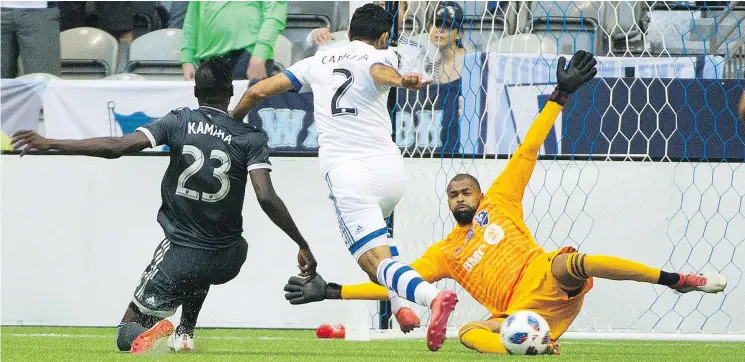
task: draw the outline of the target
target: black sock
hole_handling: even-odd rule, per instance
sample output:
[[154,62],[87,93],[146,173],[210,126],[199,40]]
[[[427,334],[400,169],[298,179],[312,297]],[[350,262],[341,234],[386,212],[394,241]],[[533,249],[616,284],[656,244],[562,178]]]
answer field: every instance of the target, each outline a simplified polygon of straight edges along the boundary
[[671,286],[679,282],[681,276],[677,273],[671,273],[663,271],[661,271],[660,276],[657,282],[657,284],[665,285],[667,286]]
[[128,322],[120,325],[117,329],[117,335],[116,339],[117,345],[120,351],[130,351],[132,343],[136,337],[147,330],[145,327],[135,322]]
[[205,289],[196,292],[183,302],[182,307],[182,314],[179,326],[176,329],[176,335],[188,334],[192,339],[194,335],[194,331],[197,321],[197,319],[207,295],[209,289]]

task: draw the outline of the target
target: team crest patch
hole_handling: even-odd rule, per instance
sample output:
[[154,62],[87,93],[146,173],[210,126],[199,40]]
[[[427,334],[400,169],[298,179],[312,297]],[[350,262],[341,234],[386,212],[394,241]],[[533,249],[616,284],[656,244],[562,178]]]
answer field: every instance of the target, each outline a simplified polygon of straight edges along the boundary
[[477,224],[482,227],[489,223],[489,216],[487,211],[483,210],[478,213],[474,219]]
[[462,251],[463,250],[462,247],[457,247],[454,252],[454,256],[455,256],[459,255]]
[[504,237],[504,231],[499,225],[495,224],[491,224],[485,229],[483,238],[486,243],[490,245],[494,245],[500,242]]

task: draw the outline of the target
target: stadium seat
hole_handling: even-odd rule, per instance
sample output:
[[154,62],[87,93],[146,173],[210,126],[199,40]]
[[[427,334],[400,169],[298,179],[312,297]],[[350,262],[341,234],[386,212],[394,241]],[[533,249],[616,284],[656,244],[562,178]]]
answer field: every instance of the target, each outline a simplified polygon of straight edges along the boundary
[[485,49],[490,42],[494,42],[503,37],[507,27],[505,20],[500,17],[478,17],[466,16],[463,23],[463,30],[462,35],[463,45],[467,52],[471,52]]
[[284,36],[280,34],[277,39],[275,43],[274,50],[274,58],[273,56],[275,71],[280,72],[288,67],[292,64],[293,46],[292,42]]
[[600,27],[598,20],[606,9],[600,9],[606,4],[590,1],[555,2],[549,1],[537,1],[530,4],[530,20],[523,31],[536,34],[541,38],[549,38],[555,40],[560,53],[571,54],[578,50],[586,50],[596,53],[602,52],[602,39],[597,35]]
[[511,53],[534,54],[544,54],[548,55],[557,54],[558,50],[556,41],[550,38],[542,38],[535,34],[518,34],[498,39],[489,43],[486,48],[487,52]]
[[103,79],[106,80],[113,80],[134,81],[144,81],[149,79],[141,75],[132,73],[120,73],[118,74],[114,74]]
[[318,2],[292,1],[288,3],[288,12],[286,26],[282,34],[293,43],[292,63],[300,60],[305,57],[304,46],[305,41],[309,33],[316,28],[331,26],[331,16],[337,21],[344,24],[348,24],[348,20],[342,20],[344,17],[338,14],[342,18],[332,16],[338,13],[333,10],[336,8],[342,9],[336,2]]
[[115,38],[103,30],[87,27],[81,27],[68,30],[60,33],[61,59],[61,70],[62,78],[73,79],[98,79],[103,78],[114,73],[117,60],[118,44]]
[[179,80],[183,79],[183,75],[180,61],[181,49],[181,41],[182,31],[179,29],[162,29],[144,35],[136,39],[131,46],[129,56],[129,60],[124,72],[142,75],[148,78],[157,79],[166,79]]

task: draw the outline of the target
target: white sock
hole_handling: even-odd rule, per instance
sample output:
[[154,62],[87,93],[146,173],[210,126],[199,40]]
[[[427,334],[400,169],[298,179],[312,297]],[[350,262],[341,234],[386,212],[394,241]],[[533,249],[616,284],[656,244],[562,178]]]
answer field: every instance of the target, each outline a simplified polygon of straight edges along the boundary
[[380,284],[386,286],[390,290],[395,292],[400,297],[424,306],[429,307],[431,303],[436,297],[439,292],[439,290],[431,284],[423,280],[419,274],[406,264],[387,258],[380,263],[377,269],[377,277]]
[[392,314],[396,314],[401,307],[403,307],[403,300],[393,291],[389,289],[388,292],[389,301],[391,306],[391,310]]

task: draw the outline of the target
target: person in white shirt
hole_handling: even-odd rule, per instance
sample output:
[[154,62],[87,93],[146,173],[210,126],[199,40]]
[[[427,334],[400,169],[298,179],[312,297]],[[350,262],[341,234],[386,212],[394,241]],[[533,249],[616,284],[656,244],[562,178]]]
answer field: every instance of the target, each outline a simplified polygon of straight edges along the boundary
[[309,89],[313,91],[314,117],[318,131],[320,168],[327,182],[336,211],[341,232],[349,250],[372,281],[388,288],[392,305],[402,330],[406,332],[419,325],[419,319],[411,309],[403,306],[400,297],[431,308],[431,315],[427,336],[427,346],[434,352],[444,344],[448,317],[457,303],[457,294],[448,290],[440,291],[433,285],[424,281],[417,272],[407,265],[393,259],[390,246],[391,240],[385,220],[391,213],[403,194],[405,181],[404,161],[400,151],[392,139],[392,127],[387,105],[388,96],[391,86],[418,90],[427,86],[432,81],[423,81],[420,74],[400,75],[398,71],[398,55],[385,48],[393,21],[383,8],[370,3],[357,9],[352,18],[349,31],[350,43],[319,52],[315,56],[301,60],[284,71],[249,88],[232,114],[235,119],[242,119],[265,98],[287,91]]

